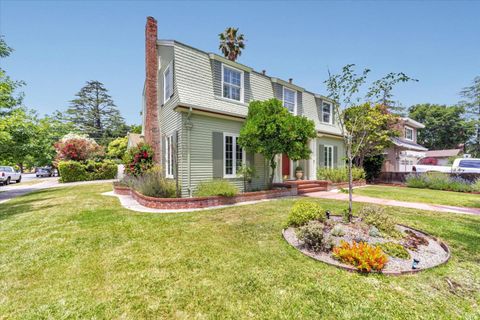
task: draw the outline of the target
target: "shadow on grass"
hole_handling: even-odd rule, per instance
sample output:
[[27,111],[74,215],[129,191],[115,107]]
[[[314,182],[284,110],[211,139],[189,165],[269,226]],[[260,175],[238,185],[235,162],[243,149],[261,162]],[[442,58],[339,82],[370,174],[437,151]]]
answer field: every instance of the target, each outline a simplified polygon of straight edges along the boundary
[[41,203],[47,200],[53,200],[57,198],[52,195],[55,190],[50,189],[38,190],[33,189],[36,191],[25,194],[19,196],[4,203],[0,204],[0,221],[19,214],[26,213],[43,210],[55,207],[56,206],[52,204],[47,203]]

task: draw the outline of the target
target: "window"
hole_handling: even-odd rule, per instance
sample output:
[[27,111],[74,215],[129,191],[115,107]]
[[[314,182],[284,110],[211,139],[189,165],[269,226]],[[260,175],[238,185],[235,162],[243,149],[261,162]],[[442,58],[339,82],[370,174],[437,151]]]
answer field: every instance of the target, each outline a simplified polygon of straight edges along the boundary
[[239,101],[243,101],[243,72],[239,70],[227,67],[222,64],[222,77],[223,97],[229,99]]
[[244,163],[244,151],[238,143],[238,136],[233,134],[224,134],[224,177],[236,177],[237,172]]
[[172,137],[171,135],[166,137],[165,146],[166,147],[165,154],[166,162],[165,166],[166,176],[168,178],[173,178],[174,176],[174,156],[173,135]]
[[324,146],[324,167],[329,168],[333,168],[333,146]]
[[283,106],[287,108],[291,113],[295,114],[296,112],[296,103],[297,105],[296,96],[296,91],[283,87]]
[[164,80],[163,78],[164,84],[164,103],[165,103],[170,99],[173,94],[173,75],[171,65],[172,64],[168,65],[164,72]]
[[412,141],[414,140],[414,130],[412,128],[406,127],[405,128],[405,139]]
[[478,160],[461,160],[459,163],[459,167],[462,168],[469,168],[480,169],[480,161]]
[[322,120],[325,124],[326,123],[332,124],[333,120],[332,113],[332,104],[325,102],[323,102],[322,105]]

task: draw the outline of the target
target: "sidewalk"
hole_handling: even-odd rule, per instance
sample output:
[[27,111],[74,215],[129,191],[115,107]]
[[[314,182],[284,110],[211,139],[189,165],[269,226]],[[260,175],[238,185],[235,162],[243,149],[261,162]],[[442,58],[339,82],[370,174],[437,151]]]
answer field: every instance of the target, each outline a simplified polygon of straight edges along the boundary
[[[414,202],[409,202],[386,199],[363,196],[353,194],[353,202],[369,203],[388,206],[411,208],[415,209],[432,211],[474,215],[480,215],[480,208],[475,208],[461,207],[442,205],[431,204]],[[316,198],[320,198],[338,200],[348,200],[348,194],[337,192],[339,191],[330,191],[328,192],[317,192],[305,194],[304,196]]]

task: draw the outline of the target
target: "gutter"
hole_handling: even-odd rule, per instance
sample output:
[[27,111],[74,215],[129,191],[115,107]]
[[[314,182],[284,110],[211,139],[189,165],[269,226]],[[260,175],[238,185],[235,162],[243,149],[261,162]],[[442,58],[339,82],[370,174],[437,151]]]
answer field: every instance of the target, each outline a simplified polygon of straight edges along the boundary
[[191,180],[191,130],[193,126],[193,125],[190,119],[192,112],[192,108],[191,105],[187,114],[187,119],[185,125],[187,132],[187,185],[187,189],[189,197],[192,197]]

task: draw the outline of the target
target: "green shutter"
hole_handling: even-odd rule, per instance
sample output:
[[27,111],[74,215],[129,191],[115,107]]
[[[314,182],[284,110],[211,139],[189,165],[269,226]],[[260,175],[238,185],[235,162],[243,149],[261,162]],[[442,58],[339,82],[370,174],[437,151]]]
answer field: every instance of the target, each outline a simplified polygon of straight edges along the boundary
[[318,164],[317,167],[319,167],[323,168],[324,166],[324,161],[325,163],[324,157],[325,155],[324,150],[324,146],[323,144],[319,144],[318,147],[317,157],[318,161],[317,160]]
[[224,148],[223,139],[223,133],[221,132],[213,132],[212,137],[212,159],[213,163],[212,167],[213,169],[212,175],[213,173],[213,178],[222,178],[223,176],[223,146]]
[[337,168],[338,166],[338,148],[339,147],[335,146],[333,148],[333,164],[334,168]]

